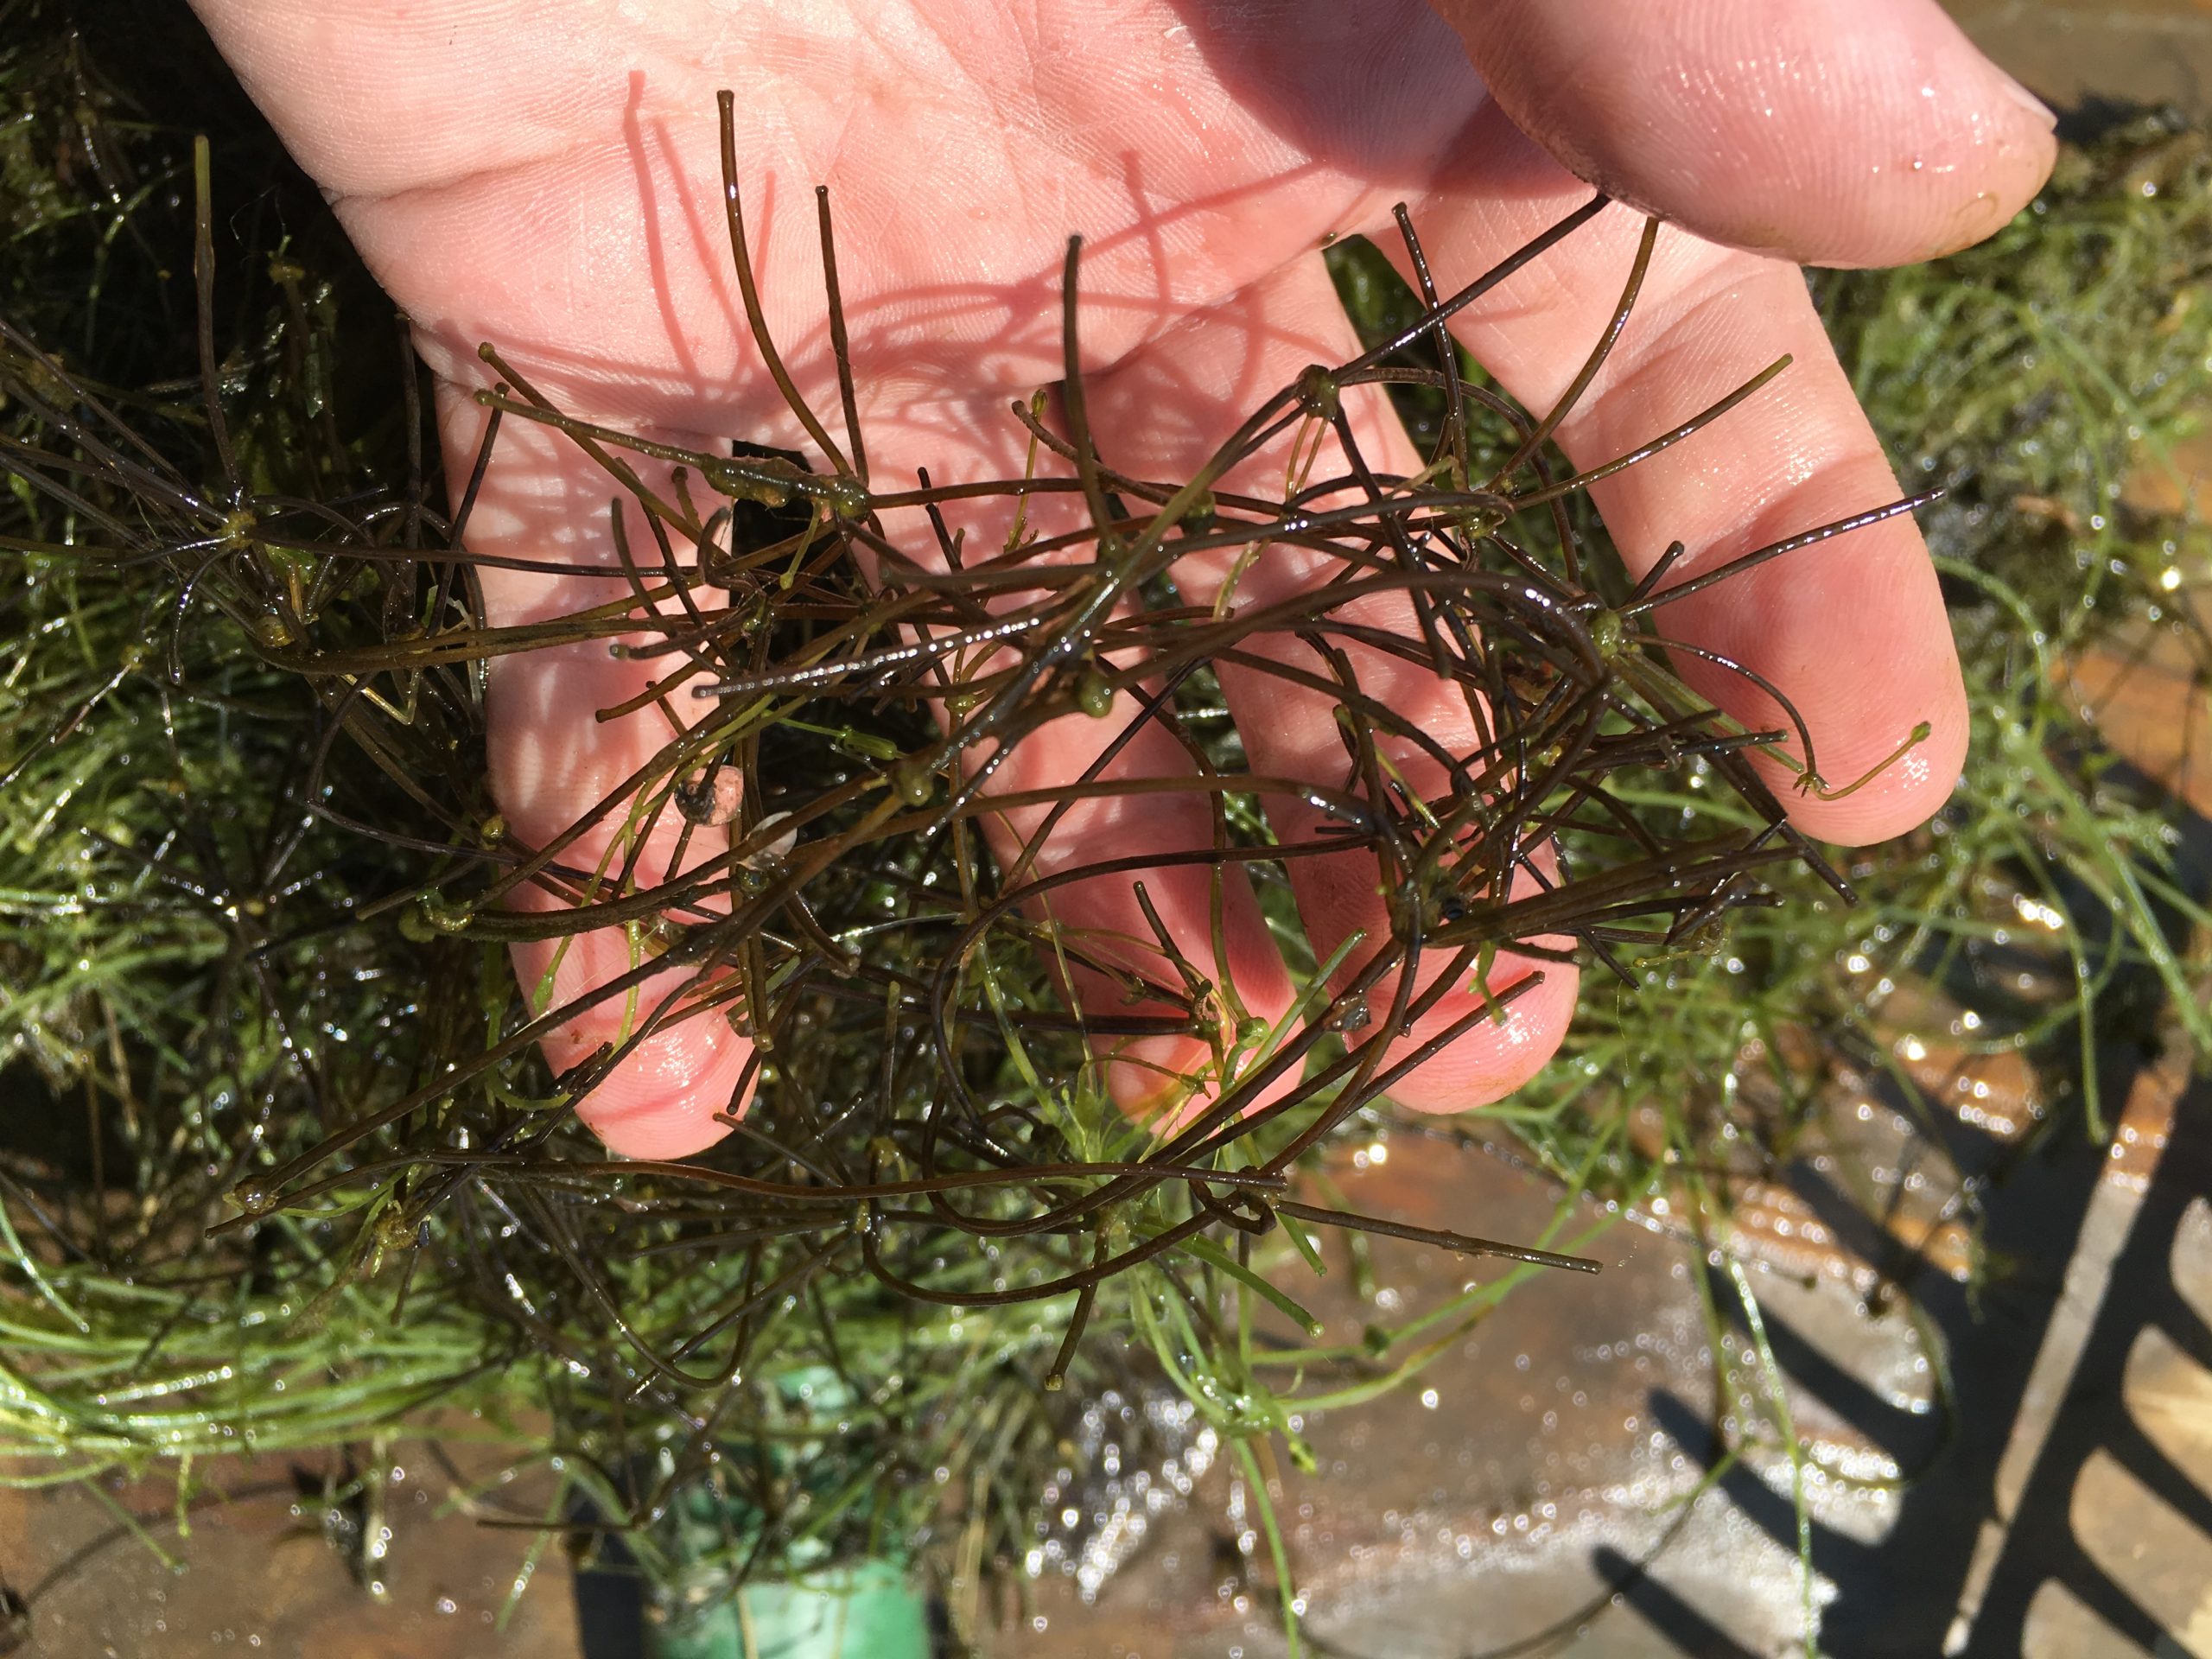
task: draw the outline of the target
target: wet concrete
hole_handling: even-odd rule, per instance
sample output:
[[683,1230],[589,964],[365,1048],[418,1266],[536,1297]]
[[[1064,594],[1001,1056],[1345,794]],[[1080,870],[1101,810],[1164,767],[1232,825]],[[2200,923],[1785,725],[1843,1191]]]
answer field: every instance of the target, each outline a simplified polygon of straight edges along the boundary
[[[2006,1267],[1974,1308],[1951,1275],[1924,1263],[1913,1300],[1942,1334],[1937,1347],[1898,1299],[1866,1299],[1866,1261],[1835,1241],[1754,1254],[1751,1279],[1793,1422],[1809,1448],[1804,1510],[1813,1577],[1801,1573],[1788,1462],[1756,1448],[1730,1466],[1719,1446],[1773,1440],[1770,1378],[1751,1352],[1744,1313],[1722,1288],[1717,1330],[1733,1376],[1720,1386],[1687,1240],[1622,1223],[1589,1249],[1606,1264],[1597,1281],[1558,1275],[1523,1287],[1400,1395],[1304,1422],[1317,1468],[1272,1476],[1311,1651],[1343,1659],[1461,1659],[1533,1652],[1592,1659],[1667,1655],[1777,1656],[1796,1652],[1809,1592],[1834,1653],[2111,1654],[2209,1650],[2212,1390],[2202,1314],[2212,1306],[2212,1212],[2202,1198],[2212,1096],[2172,1068],[2149,1068],[2130,1094],[2117,1158],[2073,1141],[2012,1180],[1988,1234]],[[1183,1510],[1153,1526],[1146,1550],[1092,1594],[1077,1571],[1088,1520],[1062,1529],[1034,1623],[1000,1631],[988,1652],[1062,1658],[1283,1654],[1275,1579],[1240,1478],[1222,1461]],[[1543,1188],[1480,1148],[1401,1133],[1341,1182],[1357,1206],[1421,1224],[1530,1236],[1550,1215]],[[1467,1277],[1464,1262],[1409,1245],[1376,1251],[1376,1297],[1365,1305],[1287,1262],[1275,1274],[1346,1342],[1378,1313],[1398,1319],[1450,1295]],[[1956,1368],[1955,1416],[1940,1408],[1936,1353]],[[2177,1109],[2187,1114],[2184,1151],[2169,1147]]]
[[[162,1482],[111,1483],[99,1499],[76,1486],[0,1493],[0,1579],[29,1605],[20,1652],[46,1659],[180,1659],[212,1654],[275,1659],[461,1659],[499,1652],[545,1659],[581,1659],[568,1560],[557,1546],[545,1551],[523,1592],[512,1594],[536,1535],[500,1525],[541,1516],[551,1486],[543,1477],[497,1478],[504,1459],[454,1437],[439,1447],[467,1478],[461,1483],[417,1441],[394,1444],[379,1517],[359,1505],[327,1516],[321,1496],[335,1460],[262,1458],[201,1467],[185,1533],[179,1530],[174,1489]],[[390,1535],[383,1554],[358,1530],[365,1523]],[[0,1653],[11,1652],[0,1620]]]
[[[1683,1242],[1622,1221],[1586,1249],[1605,1264],[1597,1279],[1559,1274],[1519,1290],[1398,1395],[1304,1422],[1319,1466],[1309,1476],[1282,1470],[1277,1496],[1311,1644],[1320,1653],[1426,1659],[1499,1649],[1554,1631],[1591,1658],[1655,1651],[1636,1620],[1605,1617],[1619,1562],[1643,1560],[1667,1541],[1673,1594],[1697,1605],[1699,1618],[1746,1635],[1758,1651],[1775,1651],[1797,1626],[1795,1554],[1719,1503],[1682,1513],[1704,1477],[1705,1428],[1717,1415],[1713,1352]],[[994,1651],[1033,1655],[1275,1655],[1284,1650],[1265,1546],[1234,1522],[1254,1505],[1224,1470],[1135,1570],[1109,1583],[1090,1607],[1047,1606],[1046,1629],[1024,1631]],[[1532,1237],[1551,1217],[1544,1187],[1476,1147],[1399,1135],[1382,1168],[1341,1171],[1347,1198],[1362,1210],[1424,1224]],[[1382,1243],[1374,1251],[1375,1301],[1351,1297],[1341,1259],[1320,1294],[1299,1268],[1277,1274],[1329,1323],[1325,1341],[1355,1341],[1370,1319],[1417,1314],[1473,1280],[1465,1261],[1417,1246]],[[1904,1320],[1844,1332],[1880,1376],[1897,1414],[1910,1422],[1929,1396]],[[1809,1407],[1799,1427],[1845,1465],[1895,1472],[1877,1446],[1840,1418]],[[1839,1489],[1825,1516],[1855,1535],[1879,1528],[1883,1501]],[[1780,1279],[1759,1289],[1789,1302],[1800,1324],[1821,1294]],[[1721,1417],[1759,1409],[1732,1389]]]
[[1948,9],[1979,47],[2055,107],[2069,111],[2103,105],[2130,106],[2171,104],[2199,119],[2212,111],[2212,5],[2196,0],[1943,0]]

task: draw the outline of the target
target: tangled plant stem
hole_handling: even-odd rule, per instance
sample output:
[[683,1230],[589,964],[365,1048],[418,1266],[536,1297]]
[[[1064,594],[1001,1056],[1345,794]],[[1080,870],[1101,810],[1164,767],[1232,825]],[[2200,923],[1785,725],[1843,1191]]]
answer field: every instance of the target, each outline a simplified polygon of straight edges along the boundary
[[[86,967],[41,976],[41,1008],[16,1015],[55,1077],[95,1078],[94,1154],[129,1165],[149,1204],[4,1190],[24,1298],[6,1302],[12,1375],[32,1381],[7,1421],[19,1474],[71,1477],[225,1446],[299,1446],[404,1417],[419,1401],[550,1405],[572,1492],[634,1525],[645,1569],[675,1581],[664,1535],[678,1494],[711,1481],[754,1519],[727,1541],[734,1576],[925,1537],[940,1519],[930,1470],[982,1470],[960,1528],[980,1517],[994,1554],[1018,1557],[1023,1470],[1051,1457],[1052,1389],[1084,1396],[1124,1377],[1112,1342],[1084,1340],[1085,1322],[1134,1332],[1208,1420],[1234,1437],[1281,1437],[1295,1414],[1374,1397],[1416,1371],[1537,1267],[1587,1243],[1591,1219],[1566,1206],[1533,1245],[1409,1228],[1287,1195],[1308,1154],[1422,1058],[1392,1045],[1436,999],[1412,970],[1442,957],[1435,987],[1484,979],[1501,950],[1542,960],[1551,936],[1643,988],[1593,998],[1567,1051],[1536,1085],[1498,1109],[1571,1191],[1631,1202],[1659,1191],[1670,1159],[1698,1166],[1705,1117],[1680,1113],[1660,1155],[1633,1150],[1621,1128],[1643,1067],[1697,1052],[1719,1099],[1749,1020],[1771,1039],[1808,1011],[1839,961],[1885,929],[1891,956],[1943,971],[1992,872],[2041,868],[2018,843],[2019,815],[1956,814],[1926,875],[1892,864],[1852,873],[1875,901],[1847,907],[1847,880],[1789,827],[1755,754],[1834,794],[1802,729],[1748,731],[1712,711],[1672,675],[1654,620],[1672,598],[1880,517],[1928,505],[1925,493],[1866,510],[1671,587],[1672,559],[1631,586],[1614,567],[1580,491],[1546,443],[1624,326],[1645,269],[1648,232],[1605,331],[1568,396],[1541,416],[1513,408],[1451,349],[1440,322],[1485,284],[1544,256],[1595,212],[1594,201],[1457,296],[1427,289],[1355,360],[1317,368],[1263,404],[1205,467],[1187,480],[1127,475],[1097,453],[1076,352],[1079,257],[1064,285],[1067,387],[1058,430],[1041,401],[1016,406],[1034,446],[1027,475],[954,488],[870,478],[847,352],[836,343],[843,445],[778,374],[830,470],[656,445],[566,416],[488,350],[485,448],[449,523],[413,448],[380,469],[334,439],[288,457],[270,437],[280,353],[243,368],[216,355],[214,224],[204,189],[195,225],[199,410],[99,386],[17,328],[6,334],[8,545],[60,620],[27,635],[19,670],[56,688],[0,759],[27,803],[16,836],[31,846],[129,746],[111,715],[171,734],[177,821],[82,846],[96,898],[41,888],[25,912]],[[1215,826],[1211,847],[1181,856],[1209,874],[1249,872],[1266,907],[1286,911],[1284,873],[1295,860],[1370,854],[1395,893],[1389,935],[1305,963],[1300,1003],[1280,1021],[1241,1013],[1220,949],[1085,936],[1054,921],[1052,895],[1084,879],[1142,879],[1160,857],[1039,869],[1030,855],[994,864],[985,818],[1116,793],[1197,793]],[[480,760],[484,664],[576,640],[666,661],[651,696],[713,706],[562,836],[524,845],[486,798]],[[486,626],[477,577],[490,569],[558,570],[469,551],[466,526],[505,423],[527,420],[601,458],[627,596],[522,627]],[[682,1020],[734,1020],[760,1043],[727,1144],[696,1164],[617,1163],[590,1154],[569,1121],[574,1103],[656,1033]],[[1255,1244],[1319,1260],[1313,1230],[1395,1232],[1519,1262],[1353,1351],[1310,1335],[1310,1319]],[[1139,698],[1144,721],[1202,760],[1181,777],[993,791],[1007,762],[1053,721]],[[1230,665],[1332,697],[1343,710],[1341,778],[1322,782],[1255,773],[1220,711],[1214,669]],[[632,939],[632,971],[564,1007],[533,1003],[507,979],[500,944],[620,925]],[[1052,495],[1081,500],[1083,527],[959,554],[887,532],[886,514]],[[1268,548],[1327,560],[1335,574],[1309,593],[1179,608],[1164,600],[1177,565],[1199,555],[1247,571]],[[1208,1054],[1157,1134],[1129,1122],[1104,1077],[1122,1046],[1173,1034]],[[1409,477],[1378,475],[1349,437],[1343,391],[1377,383],[1428,410],[1427,458]],[[1415,663],[1459,688],[1479,741],[1444,747],[1362,683],[1360,663]],[[2075,932],[2080,1000],[2036,1011],[2010,1038],[2088,1024],[2089,996],[2150,944],[2141,910],[2099,952]],[[2100,837],[2115,809],[2053,823],[2095,892],[2141,896],[2134,840]],[[553,1078],[534,1046],[591,1003],[626,1009],[621,1040]],[[175,1052],[146,976],[200,974],[206,1036]],[[207,810],[233,777],[211,758],[294,779],[261,822]],[[1239,462],[1274,441],[1296,442],[1301,470],[1277,497],[1225,486]],[[2047,759],[2046,681],[1987,699]],[[647,880],[639,851],[658,823],[715,849]],[[852,1403],[833,1428],[778,1380],[826,1372]],[[806,1437],[807,1467],[728,1462],[729,1447]],[[1270,832],[1269,803],[1303,801],[1325,830],[1287,844]],[[69,903],[134,950],[61,943]],[[842,342],[827,203],[821,209],[830,337]],[[1722,419],[1754,382],[1619,463]],[[733,167],[732,252],[758,330]],[[1433,794],[1407,785],[1402,756],[1417,753],[1447,781]],[[1402,634],[1348,613],[1362,600],[1402,605]],[[1119,1007],[1071,1002],[1077,975],[1125,994]],[[673,963],[692,970],[657,1007],[639,988]],[[2026,772],[2021,799],[2048,808],[2064,779]],[[1879,1049],[1872,1014],[1842,1015],[1846,1038]],[[527,913],[502,907],[534,884],[563,902]],[[626,455],[682,469],[648,489]],[[145,642],[88,647],[64,669],[51,641]],[[594,826],[615,826],[607,854],[574,850]],[[305,402],[277,429],[324,432]]]

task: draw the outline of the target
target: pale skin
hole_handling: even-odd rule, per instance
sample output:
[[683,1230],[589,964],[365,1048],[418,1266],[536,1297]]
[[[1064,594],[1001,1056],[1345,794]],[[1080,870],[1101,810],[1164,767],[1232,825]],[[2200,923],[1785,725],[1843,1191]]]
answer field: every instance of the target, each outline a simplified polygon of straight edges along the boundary
[[[711,450],[734,437],[804,447],[744,330],[721,221],[715,92],[734,89],[739,162],[771,326],[816,407],[834,411],[811,188],[831,189],[864,433],[879,488],[1018,472],[1024,446],[1006,404],[1060,378],[1058,278],[1065,236],[1084,235],[1083,360],[1100,448],[1124,471],[1179,478],[1300,368],[1357,351],[1318,252],[1331,237],[1389,230],[1391,204],[1406,201],[1445,289],[1463,282],[1590,196],[1589,180],[1668,220],[1636,319],[1560,440],[1579,465],[1602,461],[1674,424],[1786,352],[1795,366],[1723,424],[1601,486],[1598,502],[1633,572],[1683,540],[1676,582],[1764,543],[1895,498],[1899,488],[1824,338],[1793,261],[1874,265],[1934,257],[1988,235],[2038,188],[2056,154],[2049,115],[1978,55],[1929,0],[1291,0],[1230,7],[1170,0],[890,0],[748,5],[732,1],[194,0],[217,41],[403,308],[435,375],[449,475],[466,478],[481,432],[480,340],[490,340],[570,413]],[[1827,779],[1857,779],[1925,721],[1927,740],[1843,799],[1778,789],[1811,835],[1860,844],[1912,828],[1945,799],[1964,753],[1967,710],[1935,575],[1917,531],[1901,518],[1769,565],[1663,612],[1667,630],[1758,669],[1805,715]],[[664,715],[594,722],[652,673],[597,646],[503,660],[489,705],[493,790],[519,838],[548,840],[663,746]],[[1522,402],[1544,409],[1573,376],[1619,293],[1641,217],[1617,205],[1546,261],[1459,315],[1457,334]],[[579,1106],[582,1117],[618,1153],[674,1158],[718,1140],[749,1049],[723,1021],[696,1019],[650,1039]],[[527,430],[500,442],[470,537],[477,552],[608,565],[607,480],[573,445]],[[1398,1096],[1416,1109],[1465,1110],[1518,1087],[1557,1046],[1574,1004],[1574,970],[1546,963],[1541,982],[1409,1077]],[[1339,780],[1344,762],[1327,700],[1262,676],[1223,677],[1255,771]],[[1204,807],[1154,798],[1141,813],[1100,802],[1055,824],[1036,868],[1208,844]],[[1371,861],[1339,856],[1294,871],[1303,918],[1319,953],[1386,925]],[[1231,884],[1227,963],[1250,1011],[1274,1018],[1291,988],[1246,888]],[[1103,721],[1073,716],[1026,744],[1005,788],[1073,779],[1132,715],[1128,698]],[[495,625],[553,614],[603,596],[607,578],[486,574]],[[1109,1069],[1125,1106],[1156,1102],[1204,1046],[1160,1039]],[[1064,889],[1056,914],[1103,937],[1144,931],[1125,877]],[[1393,705],[1471,747],[1465,707],[1446,686],[1382,661]],[[1203,879],[1160,872],[1147,887],[1192,958],[1212,962]],[[629,942],[603,931],[573,944],[553,975],[556,1005],[630,968]],[[1410,473],[1420,461],[1382,401],[1356,397],[1351,411],[1370,464]],[[556,1068],[574,1065],[620,1028],[620,1001],[571,1021],[545,1044]],[[1750,725],[1773,723],[1756,692],[1684,659],[1684,675]],[[1314,577],[1286,556],[1242,575],[1239,604]],[[1188,765],[1150,728],[1114,764],[1133,776]],[[1035,812],[994,825],[996,855],[1018,856]],[[1476,1007],[1471,989],[1446,995],[1411,1041]],[[1179,572],[1186,599],[1211,602],[1225,571]],[[1305,834],[1311,809],[1272,802],[1279,834]],[[518,949],[524,984],[538,987],[550,951]],[[1490,984],[1504,992],[1536,964],[1502,958]],[[970,515],[971,537],[1002,536],[1004,519]],[[641,861],[646,880],[665,873],[666,844]],[[1281,481],[1279,453],[1246,471]]]

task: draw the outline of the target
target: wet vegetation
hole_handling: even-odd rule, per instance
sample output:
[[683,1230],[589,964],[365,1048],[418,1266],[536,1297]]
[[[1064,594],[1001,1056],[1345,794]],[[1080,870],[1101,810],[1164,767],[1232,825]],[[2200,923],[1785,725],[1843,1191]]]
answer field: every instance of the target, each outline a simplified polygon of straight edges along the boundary
[[[1595,201],[1459,295],[1413,294],[1364,244],[1333,256],[1367,351],[1283,386],[1194,477],[1127,477],[1094,453],[1073,362],[1083,318],[1080,247],[1067,254],[1063,395],[1008,411],[1031,428],[1032,467],[984,491],[1080,498],[1081,531],[986,548],[893,537],[885,516],[953,495],[869,477],[852,395],[800,414],[819,456],[664,452],[569,419],[490,340],[492,426],[550,425],[601,461],[625,555],[623,597],[527,627],[492,628],[403,328],[202,42],[163,85],[78,31],[60,5],[0,6],[0,1479],[94,1482],[239,1452],[353,1447],[368,1491],[399,1437],[466,1432],[560,1472],[538,1552],[588,1508],[661,1587],[801,1575],[831,1563],[889,1559],[947,1591],[960,1631],[1011,1595],[1071,1420],[1103,1393],[1179,1395],[1249,1473],[1288,1618],[1294,1575],[1264,1495],[1308,1415],[1395,1389],[1497,1303],[1629,1214],[1690,1235],[1748,1299],[1735,1216],[1860,1081],[1935,1122],[1918,1054],[2017,1052],[2037,1079],[2044,1135],[2109,1134],[2098,1057],[2115,1043],[2206,1045],[2204,886],[2173,790],[2120,758],[2082,708],[2069,664],[2178,641],[2175,707],[2205,719],[2207,535],[2173,450],[2212,406],[2212,167],[2201,136],[2152,118],[2069,155],[2045,197],[1985,247],[1912,271],[1818,279],[1832,332],[1913,491],[1737,561],[1736,569],[1918,511],[1941,559],[1974,712],[1967,778],[1934,824],[1847,857],[1799,837],[1783,814],[1790,788],[1842,792],[1791,721],[1748,731],[1688,689],[1657,643],[1670,600],[1732,573],[1629,580],[1549,432],[1565,410],[1514,407],[1439,327],[1467,295],[1573,236]],[[1426,1002],[1485,977],[1502,950],[1583,964],[1583,1006],[1563,1051],[1533,1084],[1484,1113],[1559,1193],[1543,1237],[1475,1239],[1350,1210],[1313,1172],[1336,1139],[1388,1134],[1420,963],[1449,963]],[[1216,949],[1096,937],[1055,922],[1051,895],[1096,868],[1006,865],[982,845],[989,777],[1048,723],[1136,701],[1192,761],[1174,788],[1208,804]],[[487,793],[483,668],[498,653],[598,639],[668,666],[656,696],[699,701],[651,766],[550,842],[524,845]],[[689,1163],[615,1161],[573,1120],[573,1103],[640,1041],[687,1020],[728,1021],[758,1044],[738,1132]],[[1332,1347],[1299,1302],[1301,1277],[1375,1232],[1408,1234],[1490,1265]],[[572,1015],[516,988],[511,939],[622,926],[633,967],[590,999],[622,1007],[621,1037],[556,1077],[536,1041]],[[1255,775],[1220,706],[1219,664],[1325,689],[1341,709],[1341,787]],[[1351,850],[1379,861],[1390,930],[1317,962],[1294,927],[1291,868]],[[1177,603],[1179,561],[1301,547],[1335,574],[1265,613]],[[1299,976],[1292,1015],[1258,1018],[1225,969],[1218,893],[1246,875]],[[1919,1272],[1974,1273],[1975,1186],[1958,1175],[1874,1294],[1906,1299]],[[1414,477],[1377,476],[1351,444],[1341,391],[1389,385],[1429,461]],[[1461,690],[1478,741],[1446,750],[1361,683],[1402,661]],[[1109,1098],[1116,1045],[1192,1039],[1169,1111],[1138,1122]],[[1234,464],[1286,433],[1312,458],[1344,452],[1261,496],[1226,487]],[[1745,1450],[1803,1462],[1777,1390]],[[642,849],[661,829],[713,854],[649,879]],[[1651,443],[1721,423],[1785,363]],[[1267,807],[1296,795],[1320,827],[1279,839]],[[1720,1344],[1716,1364],[1770,1377],[1756,1350]],[[1402,608],[1400,632],[1347,613],[1359,601]],[[682,470],[662,491],[632,467],[641,452]],[[531,883],[567,902],[525,913],[505,901]],[[593,824],[616,826],[603,859],[569,850]],[[1250,648],[1260,629],[1302,640],[1304,658]],[[1117,788],[1093,773],[1031,805]],[[1931,1269],[1938,1225],[1967,1246]]]

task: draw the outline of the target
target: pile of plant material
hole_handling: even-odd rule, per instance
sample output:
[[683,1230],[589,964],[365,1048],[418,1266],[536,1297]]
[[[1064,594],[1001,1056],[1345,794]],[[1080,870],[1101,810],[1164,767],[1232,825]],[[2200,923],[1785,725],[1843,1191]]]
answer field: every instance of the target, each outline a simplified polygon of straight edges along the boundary
[[[2020,1048],[2095,1128],[2094,1045],[2161,1004],[2203,1043],[2185,943],[2202,877],[2174,864],[2171,807],[2113,770],[2053,666],[2133,616],[2204,639],[2180,591],[2203,581],[2203,526],[2115,503],[2120,469],[2181,435],[2212,380],[2200,283],[2212,236],[2201,145],[2169,128],[2121,136],[1988,248],[1916,272],[1831,283],[1832,322],[1885,429],[1923,434],[1926,493],[1878,501],[1685,581],[1624,575],[1583,492],[1758,395],[1782,362],[1603,467],[1576,473],[1548,442],[1633,312],[1652,237],[1622,273],[1618,312],[1559,407],[1518,409],[1447,340],[1456,308],[1573,238],[1596,200],[1456,294],[1408,293],[1363,245],[1336,262],[1368,349],[1279,388],[1192,476],[1129,476],[1094,444],[1083,398],[1081,249],[1066,257],[1059,393],[1009,409],[1031,451],[1021,476],[946,487],[871,478],[850,379],[829,410],[791,399],[817,453],[683,451],[570,418],[487,341],[485,455],[525,422],[581,447],[604,471],[620,581],[569,613],[502,628],[486,620],[469,480],[448,499],[405,340],[268,137],[243,119],[213,144],[140,112],[52,20],[0,66],[22,108],[0,175],[24,226],[0,271],[0,547],[21,575],[0,597],[0,1478],[44,1483],[393,1438],[461,1405],[561,1475],[543,1543],[588,1510],[693,1621],[724,1614],[735,1586],[887,1560],[950,1586],[962,1628],[980,1618],[977,1563],[1013,1569],[1082,1402],[1173,1394],[1255,1475],[1306,1414],[1395,1388],[1516,1286],[1692,1172],[1696,1227],[1725,1244],[1732,1191],[1786,1158],[1833,1068],[1898,1052],[1897,986],[1936,987],[1976,1010],[1970,1041]],[[1791,791],[1841,794],[1794,714],[1749,730],[1685,684],[1659,621],[1681,597],[1936,499],[1934,519],[1977,721],[1967,785],[1929,830],[1840,862],[1789,825]],[[1372,1135],[1395,1084],[1575,963],[1586,1005],[1558,1059],[1494,1111],[1563,1189],[1546,1237],[1473,1238],[1328,1204],[1299,1176],[1348,1123]],[[483,743],[488,664],[579,642],[655,664],[666,746],[551,839],[525,842],[490,798]],[[575,1120],[575,1105],[645,1043],[697,1020],[750,1044],[720,1146],[683,1163],[611,1159]],[[1338,1236],[1383,1232],[1506,1264],[1376,1326],[1357,1352],[1319,1345],[1296,1286]],[[1342,764],[1325,783],[1257,770],[1223,705],[1224,671],[1334,702]],[[1120,861],[1039,855],[1054,822],[1114,798],[1201,804],[1206,845]],[[1301,866],[1351,859],[1379,875],[1384,919],[1317,957],[1294,924]],[[619,930],[627,969],[565,1001],[513,978],[507,946]],[[1247,890],[1293,965],[1288,1007],[1247,1004],[1222,918]],[[1389,385],[1427,452],[1408,476],[1361,455],[1344,395]],[[1010,789],[1041,732],[1134,709],[1081,778]],[[1141,868],[1138,932],[1069,925],[1054,896]],[[1457,737],[1409,719],[1389,687],[1406,670],[1451,685],[1465,715]],[[1233,603],[1243,572],[1294,554],[1313,577],[1264,606]],[[1147,883],[1174,881],[1213,922],[1203,951],[1164,923]],[[1005,541],[964,543],[944,509],[1003,499]],[[1187,766],[1129,777],[1115,756],[1163,734]],[[734,205],[731,238],[758,349],[773,364]],[[824,207],[825,321],[842,339],[834,246]],[[550,1066],[540,1045],[582,1028],[610,1033]],[[2124,360],[2082,342],[2088,316],[2129,338]],[[1290,445],[1276,489],[1243,464]],[[2040,543],[2079,538],[2056,582]]]

